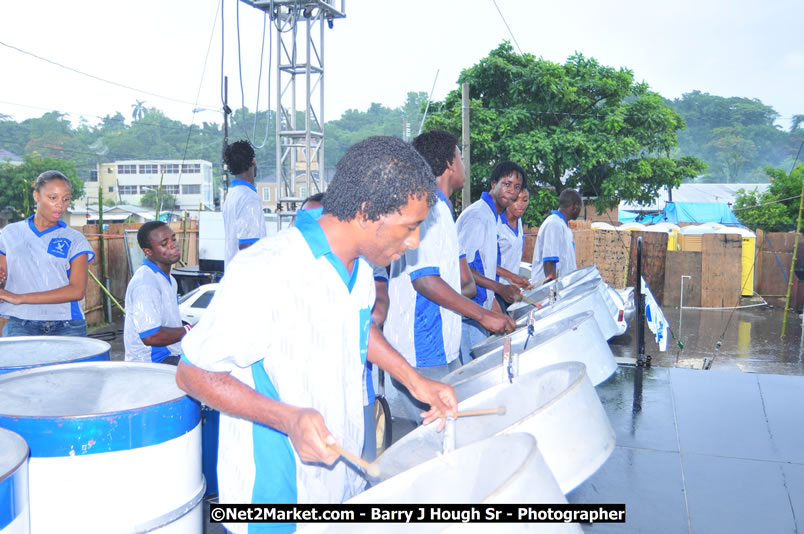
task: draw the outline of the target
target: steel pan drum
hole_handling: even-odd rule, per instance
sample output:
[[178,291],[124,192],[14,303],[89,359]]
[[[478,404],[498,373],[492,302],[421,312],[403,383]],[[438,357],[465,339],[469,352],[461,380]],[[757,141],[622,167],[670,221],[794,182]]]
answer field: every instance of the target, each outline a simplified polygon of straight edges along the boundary
[[[555,289],[559,295],[571,287],[578,284],[589,281],[603,279],[599,271],[595,265],[589,265],[574,271],[555,280],[550,281],[523,293],[528,299],[546,303],[551,289]],[[524,309],[530,309],[532,305],[523,300],[508,306],[508,312],[515,320],[522,315]]]
[[[511,354],[519,354],[518,371],[520,375],[558,362],[577,361],[585,363],[588,376],[595,387],[607,379],[615,372],[617,365],[610,348],[600,331],[591,311],[557,321],[529,337],[527,327],[523,327],[511,334]],[[464,399],[503,382],[502,359],[504,336],[495,336],[473,350],[477,356],[473,361],[446,375],[441,381],[454,387],[458,399]]]
[[[537,439],[538,447],[564,493],[568,493],[596,471],[605,461],[614,449],[615,435],[595,390],[586,374],[585,366],[578,362],[567,362],[549,366],[518,377],[513,384],[502,384],[489,389],[459,403],[460,411],[504,406],[506,414],[458,418],[455,423],[456,445],[462,447],[497,434],[526,431]],[[383,477],[390,477],[437,456],[442,449],[442,434],[436,432],[436,424],[419,426],[402,438],[377,459]]]
[[[550,304],[546,298],[542,301],[544,306],[537,310],[537,321],[555,313],[560,313],[562,318],[571,316],[589,310],[593,311],[595,319],[606,341],[620,333],[615,319],[618,309],[612,300],[605,282],[601,279],[584,282],[570,287],[564,292],[559,294],[555,303]],[[516,312],[512,314],[518,326],[526,325],[529,313],[535,307],[529,304],[527,308],[520,307]]]
[[199,404],[185,395],[175,384],[175,367],[161,364],[110,362],[91,362],[48,366],[0,375],[0,426],[18,432],[27,442],[31,451],[29,470],[31,532],[35,534],[61,532],[123,532],[198,533],[203,527],[201,499],[204,493],[204,481],[201,470],[201,429]]
[[110,361],[110,344],[104,341],[85,337],[57,336],[22,336],[20,337],[0,337],[0,374],[6,373],[18,370],[48,365],[86,361]]
[[26,534],[30,533],[29,512],[28,473],[28,463],[29,449],[24,439],[16,433],[0,428],[0,534]]
[[[543,458],[533,437],[522,432],[488,438],[431,459],[379,484],[347,501],[348,504],[439,504],[462,503],[484,504],[507,503],[566,503],[565,498]],[[406,523],[382,524],[382,532],[412,532],[423,533],[465,531],[468,526],[479,532],[536,530],[540,532],[583,532],[577,524],[472,524],[437,522],[417,523],[414,528]],[[377,524],[341,524],[323,526],[315,531],[338,532],[377,532]]]

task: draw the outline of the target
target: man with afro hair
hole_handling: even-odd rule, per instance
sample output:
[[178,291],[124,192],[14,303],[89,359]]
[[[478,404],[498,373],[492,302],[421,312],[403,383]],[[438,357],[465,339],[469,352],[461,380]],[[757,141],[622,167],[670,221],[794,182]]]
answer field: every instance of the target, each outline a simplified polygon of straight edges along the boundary
[[228,145],[224,151],[224,160],[228,169],[235,177],[231,184],[223,206],[224,231],[225,235],[224,246],[224,270],[239,250],[247,248],[266,235],[265,223],[261,201],[254,183],[257,167],[254,150],[248,141],[241,140]]
[[[410,145],[394,137],[372,137],[351,147],[337,165],[336,173],[324,197],[322,217],[299,216],[294,227],[259,241],[236,256],[204,316],[183,341],[184,354],[177,370],[177,384],[192,396],[221,412],[218,465],[220,503],[341,503],[364,488],[364,479],[331,446],[336,444],[358,455],[363,443],[363,373],[367,359],[387,371],[427,406],[426,421],[455,415],[458,403],[451,387],[420,376],[383,337],[370,318],[375,298],[373,273],[368,262],[385,266],[419,243],[419,229],[435,199],[435,181],[428,165]],[[251,532],[248,524],[226,524],[233,533]],[[279,530],[292,531],[296,526],[290,523]]]

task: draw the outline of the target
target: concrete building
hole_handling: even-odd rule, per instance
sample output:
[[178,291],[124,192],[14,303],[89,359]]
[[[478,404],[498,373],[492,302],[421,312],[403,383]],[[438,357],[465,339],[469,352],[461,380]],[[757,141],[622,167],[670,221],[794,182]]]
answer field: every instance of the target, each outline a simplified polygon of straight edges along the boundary
[[99,164],[96,171],[90,172],[90,180],[85,183],[86,195],[86,206],[98,205],[98,186],[103,187],[104,201],[108,198],[116,202],[138,206],[145,192],[157,189],[161,180],[163,192],[176,196],[178,208],[197,211],[202,204],[207,209],[214,209],[213,197],[212,163],[202,160],[126,160]]

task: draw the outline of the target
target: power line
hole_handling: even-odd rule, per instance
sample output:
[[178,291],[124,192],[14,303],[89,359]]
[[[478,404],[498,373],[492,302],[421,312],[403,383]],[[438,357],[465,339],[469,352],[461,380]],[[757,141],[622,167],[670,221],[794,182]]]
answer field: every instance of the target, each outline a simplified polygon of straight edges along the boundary
[[501,17],[503,22],[516,46],[521,56],[523,53],[515,37],[506,20],[497,4],[496,0],[492,0],[493,3]]
[[92,79],[122,88],[138,92],[166,100],[191,105],[194,103],[165,96],[148,91],[136,88],[93,75],[65,65],[19,48],[1,41],[0,42],[1,45],[42,61]]

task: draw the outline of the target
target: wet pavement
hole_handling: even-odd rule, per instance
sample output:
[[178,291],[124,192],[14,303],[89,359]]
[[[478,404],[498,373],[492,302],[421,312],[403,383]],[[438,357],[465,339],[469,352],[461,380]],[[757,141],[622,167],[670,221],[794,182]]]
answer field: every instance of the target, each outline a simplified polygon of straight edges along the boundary
[[615,451],[599,471],[567,497],[571,503],[626,503],[626,524],[583,525],[586,532],[718,532],[739,533],[804,531],[804,395],[804,377],[741,373],[728,371],[656,368],[642,369],[623,366],[597,391],[618,437]]
[[[712,360],[711,369],[786,375],[804,375],[804,348],[802,342],[800,315],[788,311],[785,339],[780,337],[784,313],[783,309],[764,306],[732,310],[665,309],[664,314],[671,327],[667,353],[660,352],[651,332],[646,329],[646,353],[652,357],[652,365],[656,367],[673,367],[701,369],[706,358]],[[628,333],[611,340],[610,345],[615,356],[626,358],[636,358],[635,320],[631,322]],[[683,342],[683,348],[678,347],[678,341]]]

